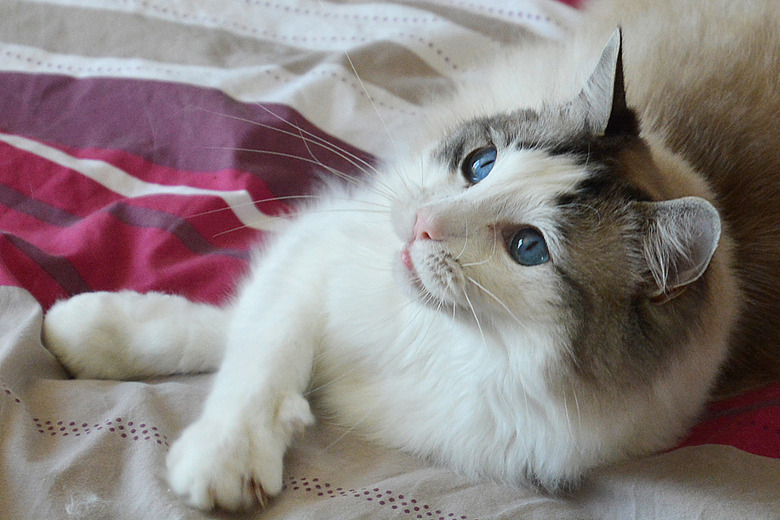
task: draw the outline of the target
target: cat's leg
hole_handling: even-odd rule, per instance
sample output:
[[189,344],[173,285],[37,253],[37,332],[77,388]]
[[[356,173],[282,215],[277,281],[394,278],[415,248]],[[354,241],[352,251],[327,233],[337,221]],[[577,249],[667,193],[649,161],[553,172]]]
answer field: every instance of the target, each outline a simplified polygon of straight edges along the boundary
[[179,373],[193,373],[216,370],[223,358],[226,328],[231,310],[192,302],[182,297],[159,293],[140,294],[131,291],[111,292],[85,293],[57,303],[47,313],[44,321],[43,339],[46,346],[74,376],[81,378],[118,379],[134,379]]
[[[59,302],[47,313],[44,323],[44,342],[72,374],[82,378],[131,379],[148,376],[219,369],[212,390],[200,418],[188,428],[172,448],[167,461],[171,486],[193,506],[205,509],[217,506],[232,510],[264,504],[269,497],[279,493],[282,486],[282,458],[294,434],[313,422],[308,403],[303,397],[312,369],[316,310],[303,304],[312,300],[290,290],[269,290],[259,295],[250,284],[245,291],[244,301],[225,309],[191,302],[181,297],[157,293],[139,294],[131,291],[87,293]],[[265,303],[275,300],[272,310]]]
[[284,258],[278,249],[242,290],[237,301],[229,330],[225,358],[215,378],[213,387],[199,419],[189,426],[174,444],[167,460],[170,486],[191,505],[203,509],[218,507],[233,510],[265,505],[269,497],[279,493],[282,487],[282,460],[294,434],[314,421],[304,394],[311,376],[316,338],[322,326],[314,270],[310,265],[296,265],[302,255],[294,253]]

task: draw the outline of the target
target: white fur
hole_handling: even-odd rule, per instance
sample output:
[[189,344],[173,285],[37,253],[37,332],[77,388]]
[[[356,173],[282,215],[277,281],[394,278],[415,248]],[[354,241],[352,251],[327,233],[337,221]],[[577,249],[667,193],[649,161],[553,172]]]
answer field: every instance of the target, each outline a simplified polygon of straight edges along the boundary
[[143,295],[130,291],[115,293],[102,292],[82,294],[58,303],[48,311],[44,337],[47,347],[66,365],[73,375],[83,378],[135,379],[162,374],[191,373],[213,371],[222,360],[226,322],[225,311],[208,305],[194,303],[177,296],[155,293]]

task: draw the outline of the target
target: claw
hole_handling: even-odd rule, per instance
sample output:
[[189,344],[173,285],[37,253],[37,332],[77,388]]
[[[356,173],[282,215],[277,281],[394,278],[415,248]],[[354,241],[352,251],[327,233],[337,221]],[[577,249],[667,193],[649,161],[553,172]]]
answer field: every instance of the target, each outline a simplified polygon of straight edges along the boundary
[[249,482],[252,489],[253,494],[261,508],[265,508],[269,502],[270,498],[263,488],[262,484],[256,482],[253,477]]
[[201,508],[207,510],[212,510],[215,508],[216,502],[216,492],[213,487],[209,487],[207,492],[207,496],[208,502],[205,508]]

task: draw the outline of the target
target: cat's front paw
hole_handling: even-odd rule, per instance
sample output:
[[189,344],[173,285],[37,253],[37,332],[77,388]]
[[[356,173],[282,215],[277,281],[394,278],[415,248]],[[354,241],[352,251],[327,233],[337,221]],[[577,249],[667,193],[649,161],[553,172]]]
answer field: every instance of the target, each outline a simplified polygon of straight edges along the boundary
[[217,507],[229,510],[249,509],[258,505],[264,507],[270,497],[280,492],[282,485],[282,460],[284,449],[267,445],[256,448],[250,440],[250,432],[234,432],[228,439],[220,430],[223,426],[199,421],[190,426],[173,446],[167,458],[168,476],[171,488],[191,506],[205,510]]
[[282,491],[283,456],[293,434],[314,421],[306,400],[299,396],[283,403],[277,416],[270,427],[257,425],[256,421],[240,420],[232,424],[212,417],[200,419],[187,428],[179,440],[175,442],[167,458],[168,477],[172,490],[182,496],[189,505],[204,510],[219,508],[234,511],[266,506],[270,498]]

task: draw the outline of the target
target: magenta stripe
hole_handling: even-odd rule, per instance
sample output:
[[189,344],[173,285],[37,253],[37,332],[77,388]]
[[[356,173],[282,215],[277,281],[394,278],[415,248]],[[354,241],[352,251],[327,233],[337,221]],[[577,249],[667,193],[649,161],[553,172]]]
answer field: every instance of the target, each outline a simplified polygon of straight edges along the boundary
[[[180,170],[197,171],[242,170],[261,177],[273,193],[279,196],[304,193],[310,189],[314,173],[324,169],[301,160],[234,150],[240,148],[283,153],[310,159],[312,151],[320,161],[341,171],[352,172],[356,169],[347,160],[317,146],[305,143],[296,130],[283,121],[291,123],[369,161],[373,160],[370,156],[321,131],[292,109],[282,105],[259,105],[238,102],[219,91],[189,85],[131,79],[92,78],[82,79],[42,74],[0,73],[0,129],[55,144],[75,148],[120,149],[137,155],[151,162]],[[279,130],[269,130],[250,122],[260,123]],[[266,109],[271,110],[284,120],[272,116]]]

